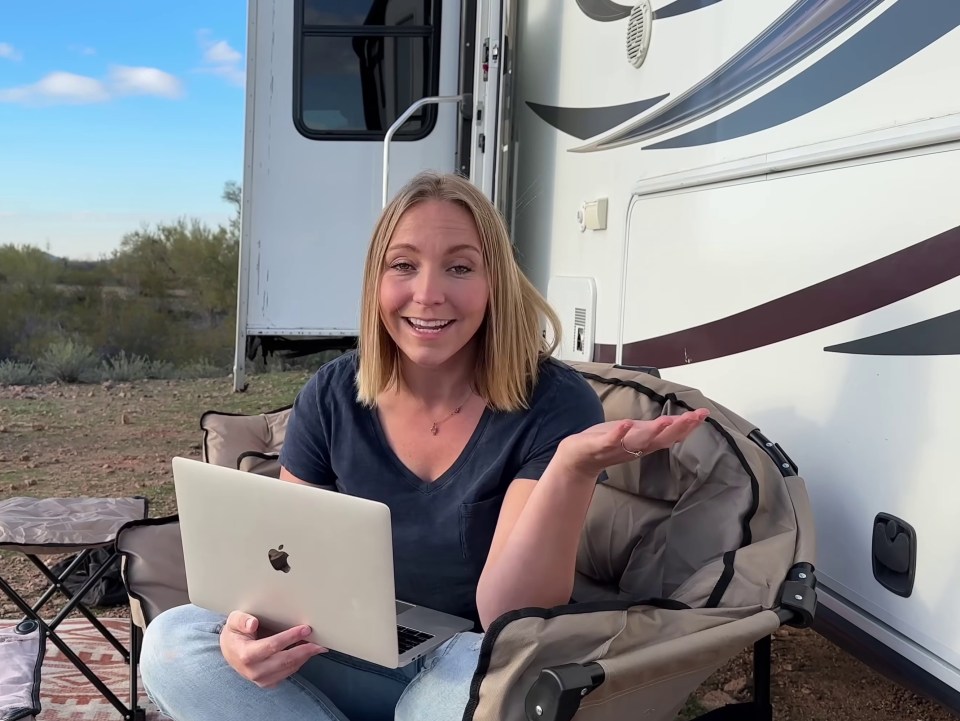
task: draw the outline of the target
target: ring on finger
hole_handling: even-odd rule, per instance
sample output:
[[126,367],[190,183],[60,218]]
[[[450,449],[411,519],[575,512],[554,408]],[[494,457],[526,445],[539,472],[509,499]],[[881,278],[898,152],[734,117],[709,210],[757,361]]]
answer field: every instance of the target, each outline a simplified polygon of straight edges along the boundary
[[643,454],[643,450],[639,450],[635,451],[626,448],[624,444],[623,439],[621,439],[620,444],[622,449],[626,452],[638,458],[640,458]]

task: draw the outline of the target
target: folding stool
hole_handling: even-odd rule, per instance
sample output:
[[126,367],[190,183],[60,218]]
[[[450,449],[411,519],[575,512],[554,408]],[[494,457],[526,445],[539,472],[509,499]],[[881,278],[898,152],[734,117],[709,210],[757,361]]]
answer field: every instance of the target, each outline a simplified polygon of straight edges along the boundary
[[[51,584],[32,606],[0,575],[0,589],[24,614],[23,625],[36,624],[42,632],[127,721],[143,721],[146,712],[137,705],[137,662],[141,637],[141,630],[130,623],[130,648],[125,647],[95,616],[83,602],[83,597],[120,560],[115,545],[116,532],[125,523],[146,518],[149,508],[145,498],[38,498],[17,497],[0,502],[0,548],[23,553]],[[122,656],[130,666],[130,703],[126,706],[116,695],[56,632],[57,627],[75,610],[84,616]],[[92,574],[76,593],[71,593],[63,584],[93,551],[102,548],[109,549],[109,559]],[[39,556],[77,552],[76,557],[60,575],[55,574]],[[66,603],[46,622],[40,612],[58,592],[67,598]]]

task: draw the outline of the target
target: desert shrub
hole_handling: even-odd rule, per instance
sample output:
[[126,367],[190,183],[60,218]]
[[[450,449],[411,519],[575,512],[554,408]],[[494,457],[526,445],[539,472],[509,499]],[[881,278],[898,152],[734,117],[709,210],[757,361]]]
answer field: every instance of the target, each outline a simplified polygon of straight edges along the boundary
[[214,363],[208,359],[200,359],[182,366],[178,370],[178,376],[183,379],[194,379],[223,377],[228,373],[227,369]]
[[42,377],[49,380],[55,380],[66,383],[77,383],[96,382],[100,380],[101,374],[99,359],[92,349],[87,345],[69,338],[61,338],[53,341],[46,347],[38,362],[39,371]]
[[128,355],[124,350],[103,362],[102,375],[105,379],[118,382],[146,379],[173,378],[176,374],[172,364],[162,361],[155,361],[143,356],[135,354]]
[[0,385],[30,385],[39,383],[41,379],[36,367],[33,363],[10,360],[2,360],[0,363]]

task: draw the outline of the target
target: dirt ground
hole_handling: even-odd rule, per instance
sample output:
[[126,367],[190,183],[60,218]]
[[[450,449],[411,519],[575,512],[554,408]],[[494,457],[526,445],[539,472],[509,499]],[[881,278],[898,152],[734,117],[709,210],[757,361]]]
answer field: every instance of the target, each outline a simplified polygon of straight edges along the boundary
[[[144,495],[149,499],[153,518],[176,512],[169,463],[174,454],[199,458],[201,437],[198,423],[201,412],[212,409],[240,413],[260,412],[289,403],[308,376],[303,371],[252,376],[247,393],[233,394],[229,378],[188,381],[149,381],[95,385],[49,385],[41,387],[0,387],[0,500],[21,495],[38,497]],[[773,640],[773,696],[777,721],[882,721],[946,721],[957,718],[937,705],[894,685],[810,630],[781,629]],[[708,708],[750,698],[752,655],[746,651],[716,672],[699,690],[682,715],[688,718]],[[18,555],[0,551],[0,574],[17,588],[35,596],[42,590],[34,569]],[[0,599],[0,618],[16,617],[15,607],[5,599]],[[108,609],[104,614],[121,614],[123,609]]]

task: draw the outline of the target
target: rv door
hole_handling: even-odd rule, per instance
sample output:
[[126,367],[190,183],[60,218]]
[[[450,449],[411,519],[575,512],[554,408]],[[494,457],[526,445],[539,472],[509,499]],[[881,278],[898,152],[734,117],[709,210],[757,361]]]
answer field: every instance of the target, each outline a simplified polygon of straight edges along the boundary
[[474,85],[475,111],[470,179],[492,200],[508,219],[512,184],[511,157],[513,74],[513,49],[516,9],[516,0],[481,0],[477,7],[477,32]]
[[[257,349],[349,347],[357,337],[362,266],[370,235],[382,205],[384,140],[393,123],[422,98],[459,96],[461,0],[250,0],[241,254],[239,281],[235,386],[242,389],[244,361]],[[457,102],[430,103],[418,107],[396,131],[389,146],[389,196],[421,169],[453,170],[456,166],[459,108]]]

